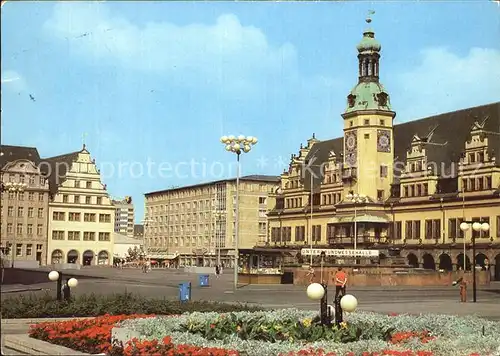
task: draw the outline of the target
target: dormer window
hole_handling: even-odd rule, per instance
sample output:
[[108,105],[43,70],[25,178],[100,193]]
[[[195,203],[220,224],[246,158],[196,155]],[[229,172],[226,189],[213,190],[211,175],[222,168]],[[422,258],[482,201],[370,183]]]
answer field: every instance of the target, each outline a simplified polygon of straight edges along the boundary
[[478,162],[480,163],[484,163],[485,157],[485,156],[484,152],[478,152]]

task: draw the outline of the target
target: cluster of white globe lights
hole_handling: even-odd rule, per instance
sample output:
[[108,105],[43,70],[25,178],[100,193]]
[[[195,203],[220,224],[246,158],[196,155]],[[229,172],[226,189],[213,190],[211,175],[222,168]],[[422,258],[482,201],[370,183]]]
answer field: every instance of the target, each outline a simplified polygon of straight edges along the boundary
[[[349,312],[353,312],[357,309],[358,303],[357,299],[353,295],[347,294],[341,298],[340,302],[340,306],[342,311]],[[308,297],[312,300],[321,300],[325,294],[325,290],[323,286],[319,283],[311,283],[307,288],[306,292]],[[330,305],[327,306],[331,310],[331,314],[333,317],[335,308]]]
[[258,141],[256,137],[250,136],[247,137],[243,135],[236,137],[232,135],[228,136],[221,136],[220,142],[226,145],[225,148],[228,151],[233,152],[239,154],[242,152],[248,153],[251,149],[253,144],[254,146]]
[[[60,276],[59,272],[55,271],[51,271],[48,276],[50,281],[56,281],[58,280]],[[75,278],[71,278],[67,281],[67,285],[71,288],[73,288],[77,286],[78,284],[78,280]]]

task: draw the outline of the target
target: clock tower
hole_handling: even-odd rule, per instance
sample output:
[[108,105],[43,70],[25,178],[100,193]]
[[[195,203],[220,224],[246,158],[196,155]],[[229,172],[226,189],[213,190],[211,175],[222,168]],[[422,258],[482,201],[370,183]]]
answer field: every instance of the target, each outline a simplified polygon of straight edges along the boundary
[[[389,95],[379,81],[379,69],[381,45],[375,38],[374,32],[370,27],[364,31],[362,41],[357,45],[359,66],[359,75],[358,82],[347,97],[347,107],[342,116],[344,120],[344,167],[343,176],[346,193],[350,191],[365,196],[374,201],[382,201],[388,198],[390,194],[390,188],[393,181],[393,163],[394,159],[393,120],[396,114],[391,108]],[[371,24],[371,18],[367,17],[366,22]]]

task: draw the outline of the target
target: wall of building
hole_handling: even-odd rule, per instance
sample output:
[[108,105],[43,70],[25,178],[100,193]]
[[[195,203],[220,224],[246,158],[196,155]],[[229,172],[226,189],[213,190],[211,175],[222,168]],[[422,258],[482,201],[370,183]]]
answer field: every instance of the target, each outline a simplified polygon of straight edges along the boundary
[[[9,261],[13,261],[18,264],[26,263],[44,265],[46,264],[47,244],[47,222],[49,195],[49,182],[43,178],[39,169],[33,162],[26,160],[19,160],[8,163],[3,167],[1,180],[5,187],[1,197],[1,224],[2,250],[8,245],[11,253],[7,257]],[[11,189],[9,183],[19,184],[19,189]]]
[[72,164],[70,169],[59,183],[57,191],[49,205],[49,226],[48,255],[49,263],[68,263],[69,260],[82,265],[91,264],[108,265],[112,263],[114,240],[114,227],[115,209],[101,180],[94,161],[90,157],[90,153],[84,149]]
[[[221,262],[228,266],[232,263],[234,246],[236,215],[236,182],[230,180],[204,184],[190,187],[179,188],[146,195],[145,203],[148,223],[145,229],[146,248],[159,259],[158,255],[179,254],[180,265],[213,265],[217,263],[220,254]],[[270,192],[278,186],[276,182],[256,181],[246,181],[242,179],[240,186],[239,216],[240,220],[240,248],[253,248],[258,241],[265,241],[267,234],[267,223],[268,197]]]

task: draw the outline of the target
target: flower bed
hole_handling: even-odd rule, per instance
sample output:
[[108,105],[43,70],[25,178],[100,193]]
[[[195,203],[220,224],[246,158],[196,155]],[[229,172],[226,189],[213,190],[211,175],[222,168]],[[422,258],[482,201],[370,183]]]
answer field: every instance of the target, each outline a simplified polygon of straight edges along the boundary
[[290,356],[335,355],[356,355],[446,356],[495,355],[500,352],[500,323],[489,321],[475,317],[462,317],[438,315],[400,315],[388,316],[372,313],[358,312],[346,315],[346,324],[339,328],[324,328],[311,322],[317,313],[292,309],[265,312],[207,313],[194,313],[182,315],[175,319],[162,317],[129,320],[120,323],[120,327],[126,327],[140,334],[143,340],[161,340],[167,335],[174,344],[190,344],[196,346],[232,349],[249,356],[276,355]]
[[127,320],[138,318],[144,320],[153,317],[150,315],[121,315],[115,316],[105,315],[100,317],[89,319],[72,320],[59,322],[48,322],[32,325],[29,333],[31,337],[86,353],[94,354],[98,354],[102,353],[115,356],[121,355],[128,356],[155,355],[184,356],[225,356],[238,355],[238,352],[221,348],[214,348],[200,347],[180,344],[174,345],[169,337],[165,337],[160,341],[156,340],[148,341],[140,341],[134,338],[124,345],[119,345],[112,342],[111,337],[112,328],[118,323]]
[[[154,317],[150,315],[112,316],[107,315],[91,319],[37,324],[31,327],[29,336],[87,353],[104,353],[115,356],[165,355],[180,356],[222,356],[237,355],[260,356],[264,355],[297,356],[389,356],[487,356],[500,354],[500,323],[488,321],[474,317],[460,317],[433,315],[410,316],[406,315],[385,316],[377,314],[359,312],[348,315],[344,324],[337,328],[329,328],[313,323],[315,313],[290,309],[269,312],[197,313],[186,314],[175,317]],[[127,328],[141,335],[141,340],[134,339],[124,344],[111,343],[111,329],[115,326]]]

